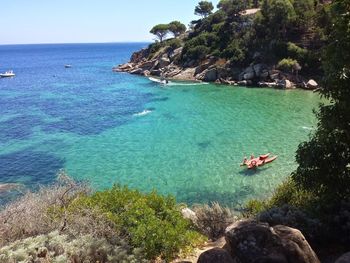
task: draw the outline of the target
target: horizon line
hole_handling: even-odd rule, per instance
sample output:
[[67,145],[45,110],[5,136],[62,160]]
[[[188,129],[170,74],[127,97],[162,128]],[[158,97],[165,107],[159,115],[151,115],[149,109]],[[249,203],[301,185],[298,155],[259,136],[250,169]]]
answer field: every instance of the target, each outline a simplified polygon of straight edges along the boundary
[[4,46],[19,45],[50,45],[69,44],[119,44],[138,43],[151,43],[153,42],[148,40],[148,41],[144,40],[146,41],[115,41],[97,42],[60,42],[54,43],[50,42],[44,43],[46,42],[40,43],[8,43],[4,44],[0,43],[0,46]]

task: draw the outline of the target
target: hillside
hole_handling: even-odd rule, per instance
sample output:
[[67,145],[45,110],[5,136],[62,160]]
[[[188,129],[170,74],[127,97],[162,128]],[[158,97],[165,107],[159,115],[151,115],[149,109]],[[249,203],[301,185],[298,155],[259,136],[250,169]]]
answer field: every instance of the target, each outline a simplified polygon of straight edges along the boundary
[[[150,31],[159,39],[147,48],[133,54],[129,62],[114,68],[113,70],[148,76],[148,75],[185,80],[196,80],[229,84],[263,86],[289,88],[297,87],[314,89],[318,86],[316,81],[310,79],[321,80],[322,73],[320,56],[322,48],[325,44],[329,23],[329,4],[322,1],[305,0],[266,0],[248,5],[236,0],[224,0],[219,3],[216,11],[212,13],[211,2],[201,1],[195,9],[195,13],[201,15],[201,19],[191,22],[189,29],[185,32],[184,25],[177,21],[166,24],[157,25]],[[175,37],[165,39],[170,33]],[[174,23],[178,26],[174,28]]]

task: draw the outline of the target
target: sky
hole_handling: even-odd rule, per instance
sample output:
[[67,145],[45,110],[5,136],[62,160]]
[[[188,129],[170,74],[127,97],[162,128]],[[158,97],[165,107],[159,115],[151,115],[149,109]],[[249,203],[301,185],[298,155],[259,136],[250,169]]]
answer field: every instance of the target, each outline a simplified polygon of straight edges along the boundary
[[[170,22],[174,20],[178,20],[187,25],[190,21],[199,18],[194,13],[194,8],[200,0],[1,0],[1,5],[0,24],[3,26],[0,34],[0,44],[24,44],[47,43],[92,43],[115,42],[149,42],[155,38],[149,32],[152,27],[157,24]],[[219,0],[213,0],[215,7]]]

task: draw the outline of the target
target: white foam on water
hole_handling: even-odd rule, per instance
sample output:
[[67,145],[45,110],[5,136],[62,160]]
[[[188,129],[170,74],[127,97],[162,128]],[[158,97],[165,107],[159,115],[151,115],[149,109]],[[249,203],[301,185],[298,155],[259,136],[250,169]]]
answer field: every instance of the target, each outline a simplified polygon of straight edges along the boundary
[[307,130],[313,130],[316,128],[312,127],[302,126],[302,129]]
[[147,109],[139,113],[133,114],[134,117],[139,117],[147,115],[151,113],[153,111],[149,110],[147,110]]

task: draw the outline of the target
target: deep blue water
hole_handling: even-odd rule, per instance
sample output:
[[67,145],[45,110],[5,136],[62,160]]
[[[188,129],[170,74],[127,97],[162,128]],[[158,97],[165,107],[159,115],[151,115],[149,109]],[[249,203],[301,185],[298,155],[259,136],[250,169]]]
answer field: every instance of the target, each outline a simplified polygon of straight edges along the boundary
[[[128,61],[132,53],[148,45],[145,43],[125,44],[85,44],[0,46],[0,73],[12,68],[16,74],[14,78],[0,79],[0,184],[17,183],[29,188],[35,188],[39,185],[52,183],[60,169],[66,170],[68,174],[76,179],[88,180],[94,189],[102,189],[118,183],[145,191],[155,189],[162,193],[175,195],[179,201],[191,203],[217,201],[233,206],[253,197],[265,197],[296,168],[294,157],[298,144],[307,138],[316,122],[312,110],[320,101],[315,93],[298,90],[288,91],[268,89],[251,89],[238,87],[192,83],[171,83],[166,87],[162,87],[146,78],[129,74],[112,72],[112,66]],[[270,152],[279,156],[278,160],[255,173],[248,172],[239,166],[243,156]],[[0,203],[8,197],[0,193]],[[65,69],[64,64],[71,64],[73,68]]]

